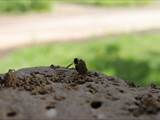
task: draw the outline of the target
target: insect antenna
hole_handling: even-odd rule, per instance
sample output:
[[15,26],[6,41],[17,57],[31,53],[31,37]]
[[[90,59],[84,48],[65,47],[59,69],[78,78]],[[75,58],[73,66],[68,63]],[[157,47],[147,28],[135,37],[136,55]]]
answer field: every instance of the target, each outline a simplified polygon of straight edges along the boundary
[[73,62],[66,67],[67,68],[68,68],[73,65]]

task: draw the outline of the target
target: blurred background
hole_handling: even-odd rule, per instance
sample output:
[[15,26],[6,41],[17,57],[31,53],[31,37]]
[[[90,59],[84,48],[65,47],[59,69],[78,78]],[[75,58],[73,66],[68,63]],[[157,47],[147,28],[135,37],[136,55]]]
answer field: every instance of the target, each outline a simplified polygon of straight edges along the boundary
[[113,75],[129,81],[134,82],[138,85],[148,85],[152,83],[160,85],[160,0],[0,0],[0,73],[4,73],[8,71],[8,69],[19,69],[24,67],[43,66],[48,66],[51,64],[66,66],[72,62],[75,57],[81,58],[85,60],[90,70],[99,71],[109,75]]

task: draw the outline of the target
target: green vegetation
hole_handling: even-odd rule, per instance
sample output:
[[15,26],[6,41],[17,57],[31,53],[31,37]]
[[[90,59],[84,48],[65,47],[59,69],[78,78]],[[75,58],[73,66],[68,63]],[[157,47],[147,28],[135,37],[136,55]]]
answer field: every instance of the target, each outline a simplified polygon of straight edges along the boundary
[[138,5],[142,5],[150,3],[150,2],[154,0],[64,0],[62,1],[69,2],[77,3],[88,4],[98,5],[111,6],[129,6]]
[[75,57],[83,58],[87,63],[89,70],[97,70],[102,72],[108,75],[114,75],[126,80],[133,81],[137,84],[142,85],[147,85],[151,83],[155,83],[160,85],[160,78],[159,74],[160,70],[160,35],[157,33],[151,33],[149,34],[140,35],[134,34],[117,36],[113,37],[107,37],[95,39],[95,38],[90,41],[85,42],[65,43],[57,43],[46,45],[40,45],[34,46],[30,48],[26,48],[15,51],[8,56],[0,60],[0,72],[6,72],[10,68],[16,68],[16,69],[24,67],[49,65],[52,64],[56,64],[66,66],[72,62]]
[[0,12],[3,13],[11,13],[9,12],[14,13],[20,12],[35,11],[42,11],[49,10],[51,8],[53,0],[0,0]]

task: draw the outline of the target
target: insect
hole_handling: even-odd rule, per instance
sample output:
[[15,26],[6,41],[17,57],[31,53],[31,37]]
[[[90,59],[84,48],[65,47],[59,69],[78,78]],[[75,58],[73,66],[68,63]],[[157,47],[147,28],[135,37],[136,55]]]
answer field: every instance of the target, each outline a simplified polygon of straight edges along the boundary
[[84,60],[76,58],[74,58],[74,61],[65,68],[69,68],[72,64],[73,65],[74,63],[76,71],[80,74],[83,75],[87,74],[88,70],[86,64]]
[[16,80],[17,78],[16,77],[15,70],[9,69],[9,70],[5,75],[4,77],[5,81],[5,85],[8,87],[16,87]]

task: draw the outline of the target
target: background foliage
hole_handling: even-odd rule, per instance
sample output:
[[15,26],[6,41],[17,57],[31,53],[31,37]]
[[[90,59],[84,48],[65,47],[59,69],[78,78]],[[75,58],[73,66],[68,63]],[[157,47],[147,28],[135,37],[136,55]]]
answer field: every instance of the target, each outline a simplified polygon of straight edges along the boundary
[[127,6],[138,5],[142,5],[150,3],[150,2],[154,0],[63,0],[61,1],[72,2],[76,3],[89,4],[97,5],[112,6]]
[[75,57],[83,58],[87,63],[89,70],[96,70],[104,73],[108,75],[112,75],[117,76],[125,80],[132,81],[139,85],[149,85],[150,83],[154,83],[160,85],[160,78],[159,74],[160,68],[160,37],[159,33],[149,33],[147,34],[132,34],[116,36],[99,38],[93,38],[86,42],[59,43],[48,44],[44,45],[39,45],[28,48],[19,49],[15,51],[8,56],[0,60],[0,73],[5,72],[10,68],[14,68],[16,69],[24,67],[38,66],[42,66],[44,65],[48,66],[51,64],[56,64],[66,66],[72,62]]
[[35,11],[40,11],[49,10],[51,8],[53,0],[0,0],[0,12],[13,12],[11,13],[16,12],[20,12]]

